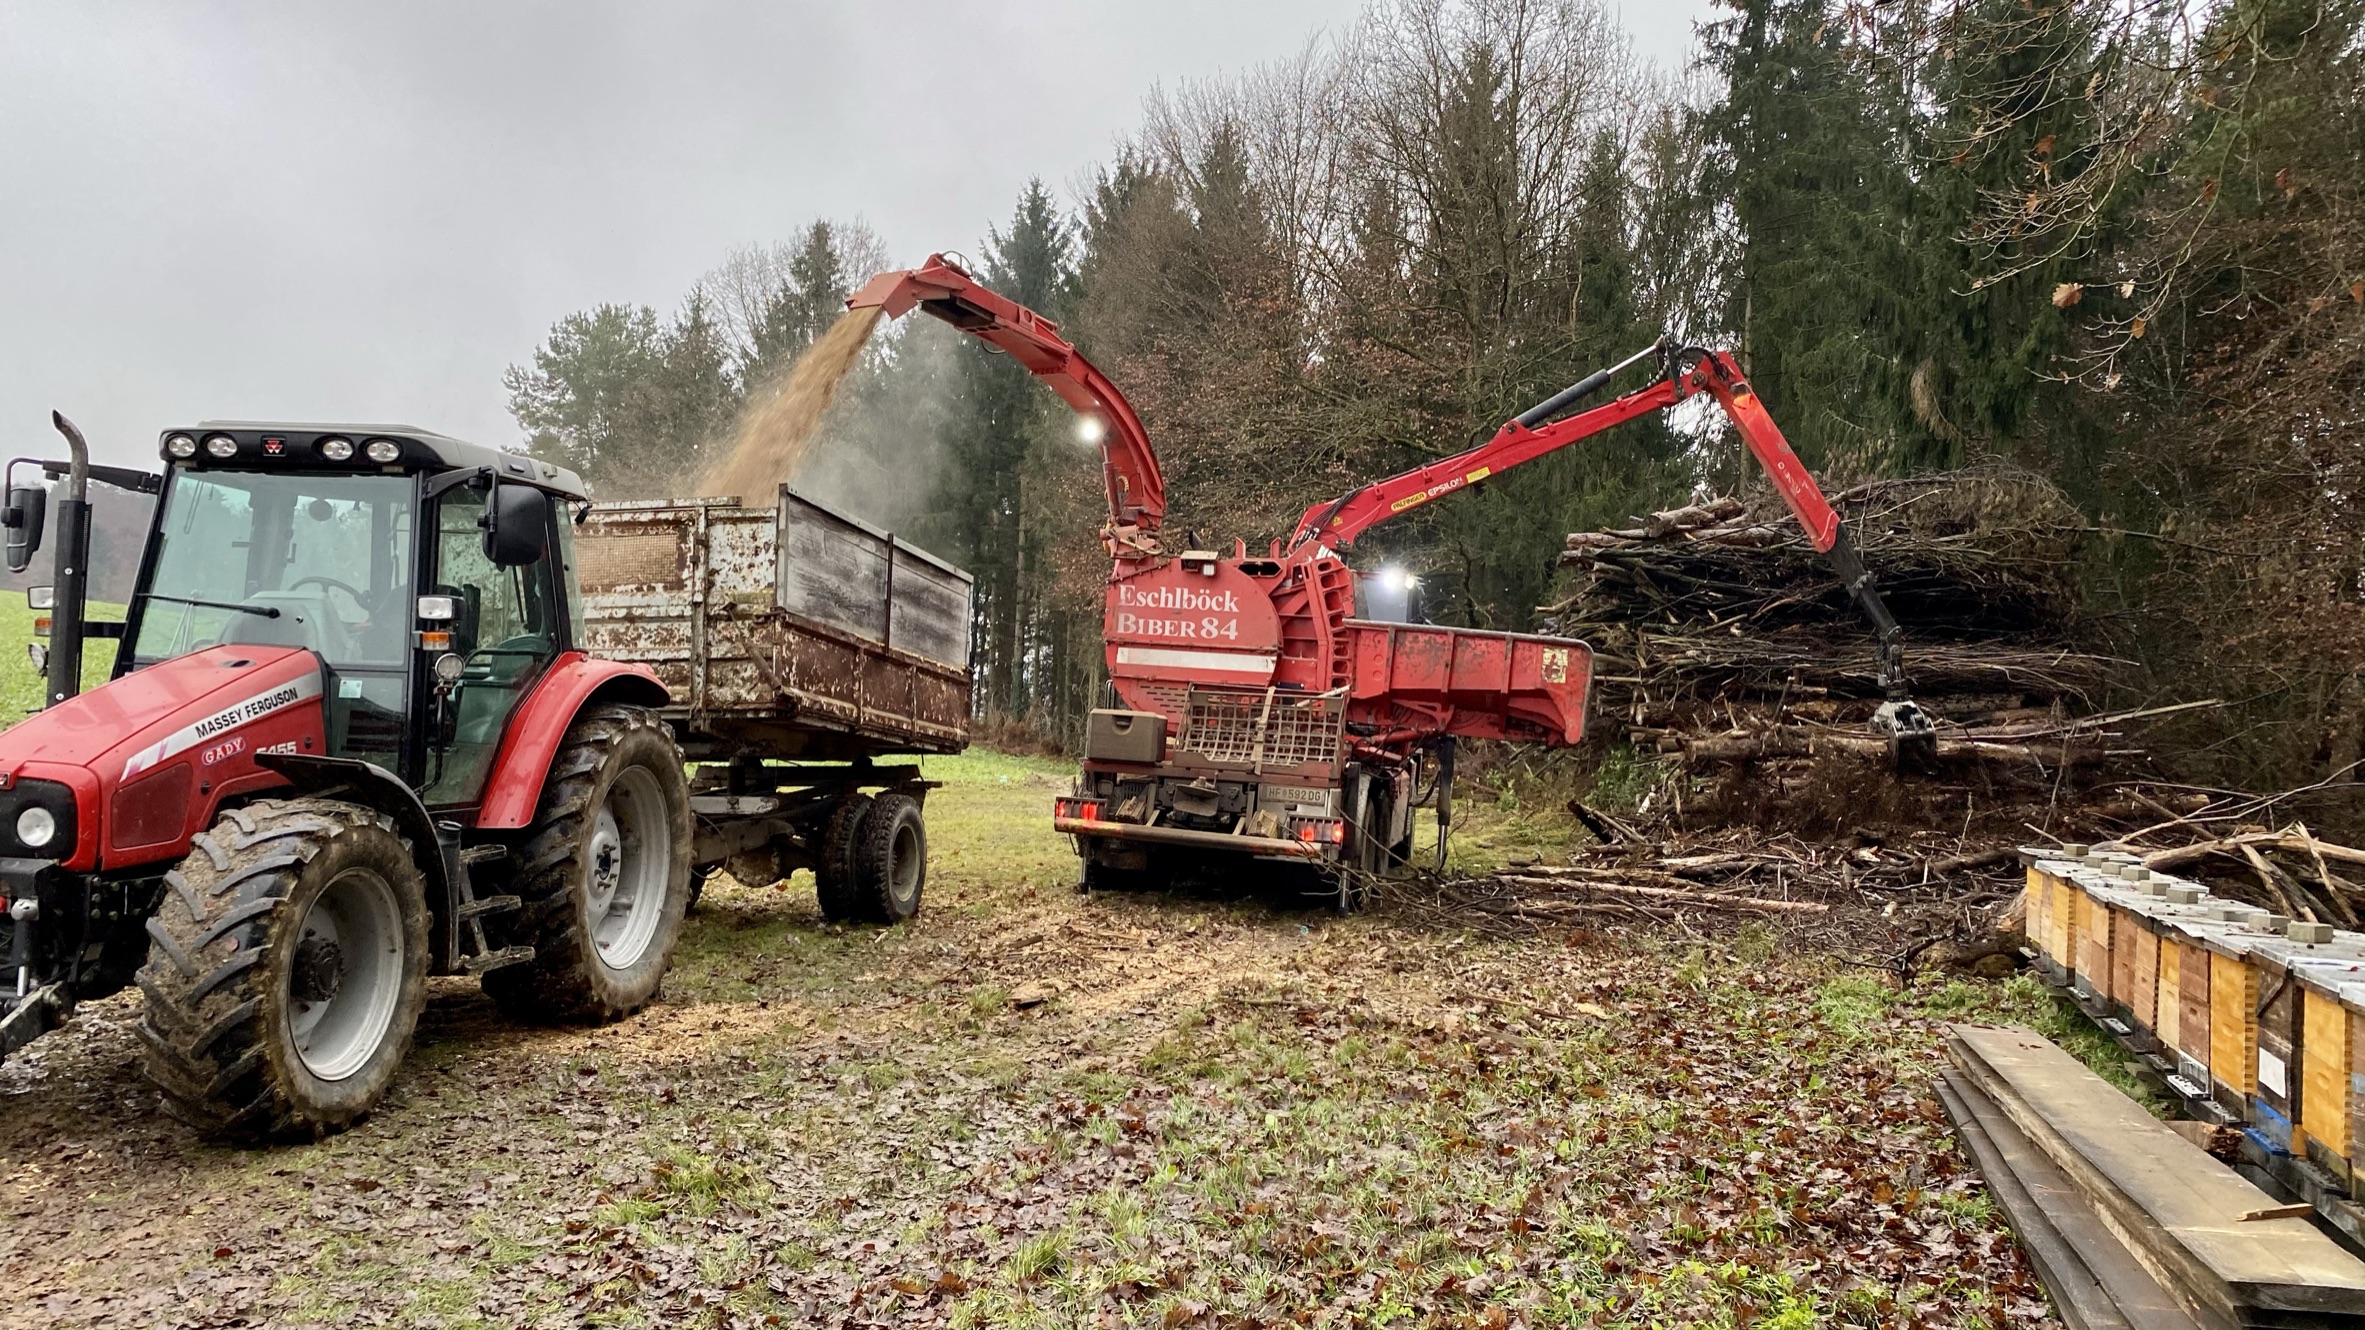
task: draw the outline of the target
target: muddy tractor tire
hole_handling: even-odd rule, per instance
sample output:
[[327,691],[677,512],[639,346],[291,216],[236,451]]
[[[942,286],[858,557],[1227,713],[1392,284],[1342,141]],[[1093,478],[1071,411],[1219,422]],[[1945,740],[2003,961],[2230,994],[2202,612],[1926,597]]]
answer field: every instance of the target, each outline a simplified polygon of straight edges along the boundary
[[535,1021],[603,1023],[631,1014],[656,996],[675,948],[690,899],[692,820],[682,754],[669,729],[655,712],[641,707],[605,705],[588,708],[569,730],[551,769],[514,889],[522,900],[513,940],[535,948],[534,960],[489,971],[481,981],[486,994],[510,1014]]
[[251,1139],[317,1136],[347,1128],[379,1102],[408,1051],[424,1000],[429,947],[424,884],[410,847],[385,815],[341,800],[297,798],[228,809],[166,878],[167,888],[147,927],[152,946],[137,979],[146,1003],[138,1028],[148,1078],[161,1090],[168,1112],[206,1134]]
[[860,907],[856,855],[862,827],[874,803],[873,798],[855,792],[840,800],[831,810],[820,834],[819,857],[814,869],[817,904],[825,921],[836,923],[861,921],[864,917]]
[[925,883],[927,852],[922,804],[907,794],[888,792],[877,796],[856,832],[853,857],[854,903],[860,919],[890,925],[908,920],[919,912]]

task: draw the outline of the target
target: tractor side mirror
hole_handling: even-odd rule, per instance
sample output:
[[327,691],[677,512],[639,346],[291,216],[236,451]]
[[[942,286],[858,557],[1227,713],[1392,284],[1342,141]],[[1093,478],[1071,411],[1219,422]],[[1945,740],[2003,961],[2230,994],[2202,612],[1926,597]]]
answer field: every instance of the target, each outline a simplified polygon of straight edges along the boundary
[[39,486],[20,486],[9,489],[5,510],[0,510],[0,522],[7,530],[6,550],[8,567],[11,572],[22,572],[29,566],[41,543],[46,514],[47,488]]
[[548,495],[535,487],[519,484],[497,484],[490,495],[483,521],[484,533],[483,547],[486,558],[497,567],[522,567],[534,564],[543,557],[548,541],[550,522]]

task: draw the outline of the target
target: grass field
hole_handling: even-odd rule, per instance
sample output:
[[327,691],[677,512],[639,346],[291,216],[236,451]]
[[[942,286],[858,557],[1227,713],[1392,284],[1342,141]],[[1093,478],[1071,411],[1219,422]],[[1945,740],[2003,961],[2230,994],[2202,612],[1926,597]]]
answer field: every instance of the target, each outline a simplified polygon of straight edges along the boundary
[[[1671,1326],[2045,1325],[2045,1305],[1930,1098],[1943,1021],[1990,1016],[2045,1020],[2052,1005],[2025,984],[1892,986],[1786,950],[1772,932],[1723,941],[1562,933],[1501,942],[1236,894],[1074,896],[1074,857],[1044,816],[1067,765],[981,752],[929,762],[932,869],[920,920],[888,931],[822,925],[803,876],[777,888],[716,881],[688,929],[662,1000],[606,1029],[532,1029],[507,1022],[465,981],[438,980],[413,1056],[386,1106],[351,1133],[311,1145],[236,1150],[201,1144],[159,1115],[136,1073],[135,998],[108,999],[0,1069],[0,1325],[230,1325]],[[1523,835],[1499,808],[1470,842]]]
[[[35,641],[34,620],[39,616],[28,607],[22,592],[0,591],[0,726],[12,725],[40,707],[45,680],[33,667],[26,648]],[[112,669],[117,645],[116,641],[94,641],[86,651],[83,674],[86,688],[105,682]],[[124,606],[94,602],[89,608],[90,619],[120,621],[124,613]]]

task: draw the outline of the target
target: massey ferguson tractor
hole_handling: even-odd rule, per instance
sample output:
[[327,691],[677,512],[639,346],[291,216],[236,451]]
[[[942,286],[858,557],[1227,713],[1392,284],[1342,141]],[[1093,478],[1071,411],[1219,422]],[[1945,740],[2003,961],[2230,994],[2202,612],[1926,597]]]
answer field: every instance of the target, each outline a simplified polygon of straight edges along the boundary
[[[55,1027],[80,1003],[138,983],[146,1069],[172,1113],[207,1132],[261,1138],[343,1129],[380,1100],[410,1044],[430,974],[474,975],[498,1006],[529,1020],[605,1021],[637,1011],[658,992],[697,885],[716,866],[762,886],[809,866],[829,918],[896,922],[918,911],[926,864],[919,770],[875,756],[959,750],[968,720],[967,575],[782,489],[776,508],[740,508],[733,499],[593,506],[576,475],[547,463],[406,427],[218,423],[164,433],[162,475],[89,466],[81,439],[60,417],[74,460],[31,464],[59,476],[57,585],[33,593],[51,611],[47,706],[0,738],[0,1057]],[[158,496],[124,621],[83,622],[91,476]],[[12,485],[5,515],[12,568],[25,568],[45,526],[46,489]],[[79,693],[84,640],[116,642],[112,679]]]
[[[1875,628],[1885,701],[1874,719],[1901,764],[1923,761],[1935,746],[1932,722],[1909,698],[1895,623],[1831,507],[1728,355],[1663,341],[1521,413],[1482,445],[1308,508],[1287,539],[1261,550],[1166,549],[1161,539],[1166,507],[1162,476],[1144,427],[1117,388],[1039,315],[986,289],[940,255],[916,269],[879,275],[847,301],[897,317],[916,307],[986,341],[1044,380],[1082,415],[1084,434],[1102,442],[1109,516],[1099,535],[1112,560],[1104,609],[1106,664],[1117,706],[1092,712],[1076,791],[1056,801],[1054,827],[1076,838],[1084,888],[1151,881],[1187,859],[1252,857],[1313,867],[1319,890],[1347,909],[1370,876],[1402,865],[1411,853],[1414,807],[1434,799],[1445,841],[1455,740],[1484,737],[1570,746],[1581,741],[1592,657],[1581,641],[1355,618],[1359,578],[1339,554],[1372,526],[1631,420],[1705,393],[1725,412],[1819,552],[1826,554]],[[1566,414],[1620,373],[1648,360],[1658,371],[1651,384],[1581,414]]]

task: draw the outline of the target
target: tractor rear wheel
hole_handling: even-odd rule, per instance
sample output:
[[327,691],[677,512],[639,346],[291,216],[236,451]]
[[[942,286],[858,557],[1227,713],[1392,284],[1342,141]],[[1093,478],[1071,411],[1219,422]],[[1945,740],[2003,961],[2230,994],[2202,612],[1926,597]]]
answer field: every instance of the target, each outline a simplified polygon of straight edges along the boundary
[[504,1010],[532,1020],[605,1022],[629,1015],[655,997],[671,959],[690,897],[692,820],[681,752],[664,720],[646,708],[609,705],[586,709],[570,730],[547,779],[534,831],[527,843],[516,888],[522,902],[515,940],[535,947],[534,960],[486,972],[482,987]]
[[424,999],[429,934],[423,879],[409,846],[384,814],[330,799],[290,799],[227,810],[166,879],[167,889],[147,927],[152,947],[137,980],[147,1000],[138,1029],[145,1048],[145,1069],[173,1115],[210,1134],[245,1137],[316,1136],[347,1127],[379,1102],[409,1048]]

